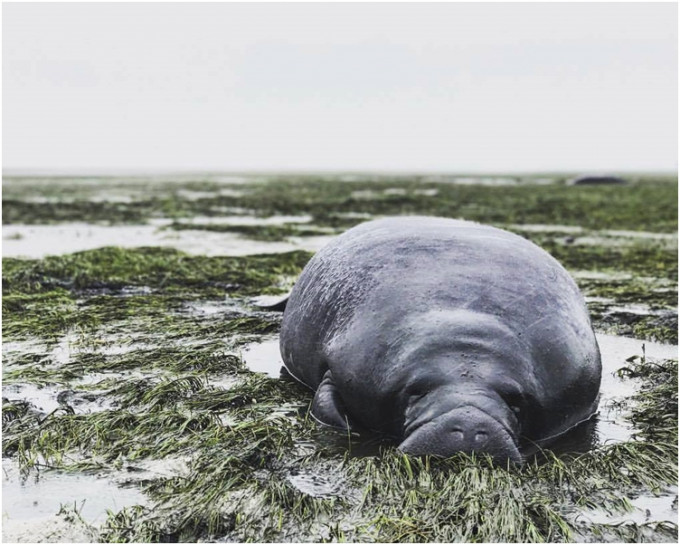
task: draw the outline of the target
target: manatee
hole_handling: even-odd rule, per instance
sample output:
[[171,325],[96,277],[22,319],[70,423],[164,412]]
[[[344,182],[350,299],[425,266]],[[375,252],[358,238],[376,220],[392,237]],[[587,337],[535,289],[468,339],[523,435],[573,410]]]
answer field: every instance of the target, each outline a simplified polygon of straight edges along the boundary
[[620,177],[611,175],[584,175],[572,179],[567,182],[567,185],[623,185],[627,183],[626,180]]
[[459,451],[485,453],[498,461],[521,462],[530,448],[545,444],[590,418],[596,412],[601,375],[600,353],[583,298],[572,278],[553,257],[526,239],[501,229],[461,220],[414,216],[382,219],[361,224],[338,236],[309,261],[286,301],[279,345],[286,370],[296,379],[315,391],[310,413],[321,423],[341,429],[371,430],[393,439],[403,453],[447,457]]

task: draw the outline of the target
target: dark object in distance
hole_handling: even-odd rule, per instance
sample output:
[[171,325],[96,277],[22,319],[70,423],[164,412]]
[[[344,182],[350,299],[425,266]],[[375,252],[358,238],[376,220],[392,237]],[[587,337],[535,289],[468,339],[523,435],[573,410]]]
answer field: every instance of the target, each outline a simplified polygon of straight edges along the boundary
[[617,176],[607,175],[584,175],[572,179],[567,182],[567,185],[622,185],[627,183],[626,180]]
[[339,428],[369,429],[393,437],[405,453],[448,456],[458,451],[487,453],[499,461],[522,461],[522,453],[561,435],[592,416],[596,409],[601,376],[600,353],[582,296],[572,278],[554,258],[526,239],[502,230],[469,222],[440,218],[402,217],[368,222],[347,231],[318,252],[306,266],[291,293],[283,316],[280,345],[283,362],[292,376],[315,391],[311,413],[322,423]]

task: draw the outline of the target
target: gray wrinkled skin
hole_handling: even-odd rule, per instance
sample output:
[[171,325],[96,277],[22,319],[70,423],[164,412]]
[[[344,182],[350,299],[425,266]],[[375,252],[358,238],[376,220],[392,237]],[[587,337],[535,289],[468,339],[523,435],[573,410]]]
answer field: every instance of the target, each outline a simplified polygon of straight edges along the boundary
[[398,439],[403,452],[446,456],[458,451],[490,453],[495,459],[521,461],[523,447],[559,435],[591,416],[596,409],[601,375],[600,353],[581,293],[567,272],[554,258],[532,243],[506,231],[474,223],[441,218],[401,217],[368,222],[347,231],[315,255],[304,269],[289,298],[283,318],[280,343],[284,365],[294,377],[316,391],[311,414],[328,426],[372,429]]

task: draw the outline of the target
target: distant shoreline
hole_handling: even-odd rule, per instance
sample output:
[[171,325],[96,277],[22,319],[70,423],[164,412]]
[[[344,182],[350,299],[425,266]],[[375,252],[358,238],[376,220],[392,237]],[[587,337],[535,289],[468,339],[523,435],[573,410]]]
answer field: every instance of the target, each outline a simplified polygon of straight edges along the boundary
[[489,171],[466,170],[456,171],[427,169],[417,170],[390,170],[368,169],[347,170],[341,169],[237,169],[233,170],[209,169],[97,168],[3,168],[2,177],[33,177],[37,176],[56,177],[74,177],[95,176],[99,177],[122,176],[169,176],[220,175],[249,176],[275,175],[286,176],[340,176],[344,175],[367,176],[455,176],[459,177],[470,176],[573,176],[586,174],[591,175],[656,176],[678,176],[678,170],[620,170],[608,169],[559,170],[549,171],[545,170],[529,171],[523,170]]

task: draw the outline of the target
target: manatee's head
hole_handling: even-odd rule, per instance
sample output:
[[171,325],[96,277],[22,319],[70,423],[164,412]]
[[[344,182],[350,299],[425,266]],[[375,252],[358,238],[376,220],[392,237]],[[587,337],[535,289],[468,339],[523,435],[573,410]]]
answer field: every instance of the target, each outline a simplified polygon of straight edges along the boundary
[[409,396],[404,427],[404,439],[398,447],[402,452],[413,455],[432,455],[447,457],[458,452],[488,454],[496,463],[503,464],[508,462],[521,463],[522,459],[518,445],[520,430],[521,395],[516,384],[505,385],[503,397],[493,388],[468,385],[464,388],[440,387],[432,389],[424,394]]

